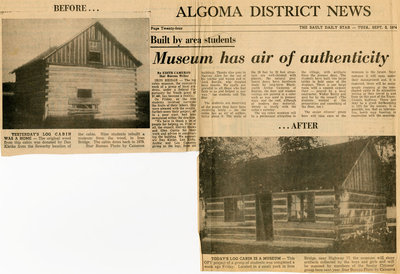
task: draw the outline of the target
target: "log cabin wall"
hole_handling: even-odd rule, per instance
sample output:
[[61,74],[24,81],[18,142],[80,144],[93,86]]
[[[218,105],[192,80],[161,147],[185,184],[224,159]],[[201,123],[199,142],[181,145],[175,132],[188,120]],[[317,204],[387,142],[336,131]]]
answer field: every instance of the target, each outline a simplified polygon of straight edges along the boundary
[[344,191],[340,194],[339,201],[339,222],[340,238],[346,238],[361,233],[380,228],[386,225],[386,198],[382,195],[383,191],[382,183],[380,180],[378,172],[380,163],[375,151],[371,145],[367,145],[360,155],[343,184]]
[[44,114],[45,98],[46,81],[45,72],[46,67],[44,62],[36,62],[15,72],[16,76],[16,87],[17,107],[18,112],[24,110],[24,113],[36,119],[42,119]]
[[92,90],[92,95],[93,99],[98,101],[98,112],[94,117],[100,119],[136,119],[136,96],[137,90],[136,73],[136,69],[114,69],[67,66],[50,65],[48,68],[48,117],[67,116],[71,107],[70,100],[77,98],[77,93],[78,89],[87,89]]
[[[278,241],[293,242],[292,241],[313,243],[316,245],[332,245],[336,237],[335,222],[335,193],[333,189],[331,190],[325,190],[285,192],[273,193],[273,218],[274,240]],[[288,199],[288,195],[302,193],[307,194],[312,193],[314,198],[314,205],[315,217],[313,221],[289,221],[288,212],[289,214]]]
[[285,223],[288,222],[288,202],[287,195],[288,197],[288,192],[284,192],[280,193],[274,193],[272,194],[273,214],[273,219],[274,223],[278,223],[283,222]]
[[[214,239],[233,239],[256,240],[256,195],[239,195],[237,196],[231,196],[216,198],[207,198],[205,203],[206,217],[206,234]],[[228,199],[232,199],[235,201],[241,200],[244,204],[243,215],[244,215],[242,220],[238,221],[227,220],[225,209]]]
[[376,194],[349,191],[345,191],[340,195],[339,214],[339,222],[340,238],[345,239],[358,234],[384,227],[386,224],[386,200],[384,196]]

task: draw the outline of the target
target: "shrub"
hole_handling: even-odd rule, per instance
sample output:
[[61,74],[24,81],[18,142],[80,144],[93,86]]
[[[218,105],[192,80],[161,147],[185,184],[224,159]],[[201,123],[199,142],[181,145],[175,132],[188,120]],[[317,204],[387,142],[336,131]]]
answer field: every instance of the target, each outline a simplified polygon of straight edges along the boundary
[[340,240],[336,241],[334,245],[334,252],[341,253],[392,253],[396,252],[396,230],[390,230],[386,227],[375,230],[366,232],[359,231],[348,239]]

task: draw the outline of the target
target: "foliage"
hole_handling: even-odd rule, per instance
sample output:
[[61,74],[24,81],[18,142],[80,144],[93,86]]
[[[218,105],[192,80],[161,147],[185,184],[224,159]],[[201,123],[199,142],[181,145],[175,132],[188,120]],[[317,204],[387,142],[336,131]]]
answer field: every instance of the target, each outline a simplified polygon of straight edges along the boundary
[[281,153],[286,153],[288,152],[302,150],[307,149],[311,149],[322,145],[320,143],[317,137],[298,137],[292,136],[290,137],[279,137],[278,140],[279,144],[281,148]]
[[339,253],[389,253],[396,252],[396,232],[392,231],[385,227],[373,231],[367,232],[363,232],[359,231],[354,235],[348,239],[342,240],[335,242],[334,248],[334,252]]
[[[280,146],[280,150],[282,154],[294,151],[305,150],[311,149],[316,147],[321,146],[321,144],[318,139],[318,137],[309,137],[293,136],[287,137],[289,136],[283,136],[278,138],[278,142]],[[288,159],[291,161],[290,165],[295,175],[291,177],[293,181],[297,181],[297,177],[302,176],[302,171],[303,163],[298,161],[294,158]]]
[[379,136],[374,139],[374,143],[381,161],[382,166],[381,179],[384,183],[385,187],[385,192],[388,206],[395,205],[396,203],[396,151],[395,136]]
[[[243,137],[206,137],[200,139],[199,172],[199,185],[200,197],[210,197],[215,196],[217,187],[216,183],[218,172],[219,177],[225,177],[232,171],[232,167],[240,163],[259,158],[261,153],[270,150],[271,139],[267,138]],[[218,187],[223,188],[223,182],[218,182]]]
[[146,122],[146,124],[150,124],[150,93],[147,91],[138,91],[136,95],[136,104],[138,113],[137,114],[141,121]]

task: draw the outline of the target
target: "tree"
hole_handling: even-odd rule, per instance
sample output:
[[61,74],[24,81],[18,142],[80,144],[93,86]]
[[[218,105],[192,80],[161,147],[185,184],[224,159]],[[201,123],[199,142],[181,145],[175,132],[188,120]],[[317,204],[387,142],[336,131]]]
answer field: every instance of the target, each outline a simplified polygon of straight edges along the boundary
[[216,181],[216,163],[219,161],[224,161],[227,156],[223,149],[222,149],[224,141],[223,138],[217,137],[214,138],[210,137],[200,138],[199,151],[200,151],[199,158],[199,187],[200,197],[206,197],[213,196],[213,191],[215,191]]
[[375,138],[374,139],[374,143],[382,165],[381,179],[385,186],[385,194],[388,207],[396,204],[396,145],[394,136],[380,136]]
[[[279,137],[278,142],[280,146],[281,154],[285,153],[302,150],[306,150],[321,146],[321,142],[318,139],[318,137],[310,137],[292,136],[290,137]],[[296,158],[287,158],[290,163],[291,169],[294,175],[291,177],[294,183],[297,181],[299,176],[302,176],[302,171],[303,163]]]
[[[215,197],[218,188],[223,188],[224,180],[220,178],[231,176],[235,166],[236,166],[240,163],[259,158],[259,155],[268,151],[275,145],[276,139],[272,138],[240,137],[206,137],[200,139],[199,150],[200,150],[199,159],[199,187],[200,197]],[[221,179],[217,182],[218,178]]]
[[288,153],[286,152],[301,150],[314,148],[320,146],[321,146],[320,142],[317,137],[295,137],[291,136],[293,137],[279,137],[278,140],[281,149],[281,153]]

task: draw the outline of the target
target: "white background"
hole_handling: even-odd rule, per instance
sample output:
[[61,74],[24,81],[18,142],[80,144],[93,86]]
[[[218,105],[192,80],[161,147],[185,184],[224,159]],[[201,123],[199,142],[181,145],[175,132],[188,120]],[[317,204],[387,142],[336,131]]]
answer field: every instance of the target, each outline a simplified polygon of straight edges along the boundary
[[197,230],[197,152],[188,153],[83,155],[32,155],[8,157],[0,157],[0,274],[14,273],[53,273],[200,273],[200,248]]
[[75,155],[29,155],[9,157],[0,157],[0,274],[53,274],[154,273],[200,273],[200,249],[197,222],[197,152],[183,153],[109,154]]

